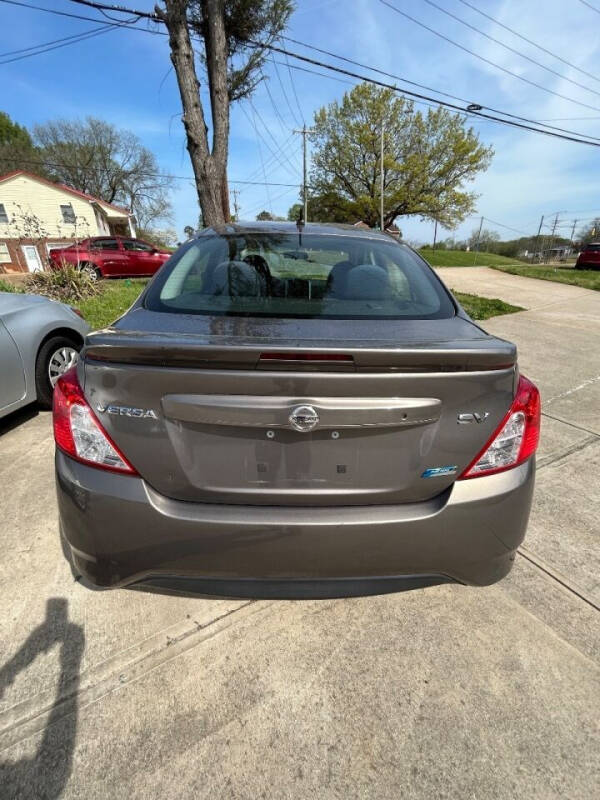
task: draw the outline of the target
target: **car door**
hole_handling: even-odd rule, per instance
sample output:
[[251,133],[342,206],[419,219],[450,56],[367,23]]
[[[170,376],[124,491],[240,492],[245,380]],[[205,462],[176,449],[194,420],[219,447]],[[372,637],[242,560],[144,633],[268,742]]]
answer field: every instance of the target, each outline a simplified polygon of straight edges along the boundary
[[115,237],[107,238],[98,238],[91,241],[90,246],[90,253],[94,261],[101,269],[104,275],[109,276],[127,275],[132,274],[127,267],[127,259],[125,251],[120,247],[118,239]]
[[154,274],[163,262],[160,255],[152,245],[137,239],[123,239],[122,242],[124,249],[128,257],[131,261],[132,267],[137,275],[150,275]]
[[16,344],[3,322],[0,319],[0,373],[3,377],[0,381],[0,411],[15,403],[24,397],[26,388],[24,371],[21,356]]

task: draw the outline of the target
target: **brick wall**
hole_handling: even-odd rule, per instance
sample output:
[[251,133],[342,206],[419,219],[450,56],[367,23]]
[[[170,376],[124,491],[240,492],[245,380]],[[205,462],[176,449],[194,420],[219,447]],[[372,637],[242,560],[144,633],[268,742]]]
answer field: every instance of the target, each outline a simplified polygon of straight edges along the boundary
[[6,238],[0,238],[0,245],[6,245],[8,250],[8,257],[10,261],[3,260],[5,257],[4,248],[1,248],[0,255],[0,274],[28,272],[29,270],[26,262],[25,255],[22,249],[22,245],[32,245],[36,247],[41,263],[44,268],[48,262],[48,245],[59,244],[66,246],[73,244],[73,240],[55,237],[50,237],[42,241],[23,238],[16,239]]

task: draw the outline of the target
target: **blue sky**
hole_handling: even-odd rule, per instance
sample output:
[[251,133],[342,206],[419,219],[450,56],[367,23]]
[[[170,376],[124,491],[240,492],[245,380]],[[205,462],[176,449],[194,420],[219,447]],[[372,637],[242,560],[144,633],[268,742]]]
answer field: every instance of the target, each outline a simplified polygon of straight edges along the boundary
[[[536,120],[559,120],[553,124],[600,138],[599,14],[576,0],[567,5],[563,0],[471,0],[483,11],[596,77],[587,76],[530,46],[456,0],[435,0],[438,4],[483,31],[560,73],[555,76],[458,23],[422,0],[391,0],[400,9],[500,66],[592,108],[582,106],[529,85],[451,45],[374,0],[299,0],[288,31],[290,36],[443,91]],[[69,118],[95,115],[135,132],[156,154],[162,169],[184,177],[173,192],[174,224],[180,236],[185,224],[196,224],[198,209],[180,117],[180,102],[164,36],[118,29],[48,53],[2,65],[0,108],[26,127],[58,117]],[[486,216],[485,226],[508,238],[518,235],[486,220],[490,219],[526,234],[536,232],[541,215],[559,211],[563,233],[571,220],[600,214],[598,171],[600,150],[511,129],[478,119],[472,123],[483,141],[497,151],[490,168],[471,185],[479,195],[477,214],[455,230],[456,237],[466,236],[479,224],[478,215]],[[301,141],[293,129],[310,122],[316,109],[340,97],[351,84],[287,68],[282,55],[266,68],[267,82],[260,85],[250,103],[244,101],[232,108],[229,174],[232,188],[239,189],[240,217],[252,219],[262,208],[284,215],[299,195],[296,186],[301,180]],[[95,24],[0,3],[1,54],[93,29]],[[398,220],[406,239],[420,242],[432,239],[432,224],[413,217]],[[98,26],[106,21],[96,12],[63,0],[22,0],[27,3],[99,18]],[[264,181],[293,186],[253,186],[232,183],[236,180]],[[132,7],[151,11],[152,0],[131,0]],[[567,78],[586,85],[592,92],[571,84]]]

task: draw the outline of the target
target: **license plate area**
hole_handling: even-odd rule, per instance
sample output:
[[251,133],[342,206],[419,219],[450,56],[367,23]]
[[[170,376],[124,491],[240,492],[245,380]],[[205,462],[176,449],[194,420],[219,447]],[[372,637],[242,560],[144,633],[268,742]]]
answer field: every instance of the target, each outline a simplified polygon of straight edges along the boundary
[[345,491],[369,493],[394,492],[408,484],[419,467],[421,448],[420,441],[427,426],[407,429],[387,428],[330,429],[301,433],[285,429],[217,426],[169,421],[169,433],[187,480],[195,489],[224,496],[244,493],[260,495],[261,503],[283,502],[287,492],[323,493]]

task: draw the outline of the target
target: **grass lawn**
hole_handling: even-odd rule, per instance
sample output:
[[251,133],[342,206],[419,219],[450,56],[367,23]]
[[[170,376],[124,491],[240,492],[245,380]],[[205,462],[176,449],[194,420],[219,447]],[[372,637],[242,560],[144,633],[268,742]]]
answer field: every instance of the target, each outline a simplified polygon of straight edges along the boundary
[[428,261],[432,266],[439,267],[485,266],[508,265],[521,264],[516,258],[510,258],[490,253],[454,250],[436,250],[434,251],[429,248],[423,248],[418,251],[420,255]]
[[115,279],[111,280],[105,280],[100,283],[102,294],[75,302],[87,321],[93,329],[105,327],[120,316],[131,306],[147,283],[147,279]]
[[496,269],[511,274],[574,285],[599,291],[600,289],[600,270],[577,270],[572,267],[561,265],[556,267],[545,265],[514,265],[510,266],[492,265]]
[[523,307],[514,306],[496,298],[492,299],[480,297],[475,295],[455,292],[454,295],[469,315],[475,320],[485,320],[495,316],[523,311]]
[[[101,328],[108,325],[124,313],[136,299],[148,281],[144,279],[106,280],[100,284],[103,290],[101,295],[76,302],[78,306],[93,329]],[[497,299],[488,299],[469,294],[454,293],[458,300],[473,319],[478,320],[484,320],[497,315],[513,313],[524,309],[505,303]]]

